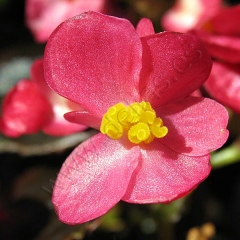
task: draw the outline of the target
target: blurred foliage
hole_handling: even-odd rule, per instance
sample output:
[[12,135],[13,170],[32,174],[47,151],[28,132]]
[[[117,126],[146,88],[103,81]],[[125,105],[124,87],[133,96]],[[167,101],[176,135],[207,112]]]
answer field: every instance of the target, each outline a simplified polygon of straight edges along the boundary
[[0,96],[4,96],[9,89],[14,86],[17,82],[18,81],[23,78],[29,78],[29,70],[31,65],[33,61],[33,59],[26,57],[15,57],[9,61],[4,62],[0,63],[0,86],[1,84],[0,92]]
[[8,138],[0,134],[0,153],[10,152],[13,153],[17,153],[24,156],[35,155],[41,155],[48,154],[56,152],[60,152],[64,150],[75,146],[84,141],[98,132],[94,130],[90,130],[84,132],[78,133],[63,137],[55,137],[47,135],[42,133],[30,135],[26,135],[18,138]]

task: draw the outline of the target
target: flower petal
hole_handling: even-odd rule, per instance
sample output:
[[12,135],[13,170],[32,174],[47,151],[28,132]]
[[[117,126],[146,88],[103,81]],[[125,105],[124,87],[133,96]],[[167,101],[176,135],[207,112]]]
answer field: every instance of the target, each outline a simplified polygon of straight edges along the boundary
[[53,136],[66,136],[75,133],[83,131],[87,129],[89,127],[82,125],[77,124],[70,122],[69,122],[63,118],[62,119],[62,115],[57,117],[55,114],[55,118],[51,119],[53,120],[49,122],[43,126],[42,131],[46,134]]
[[140,152],[138,147],[134,147],[130,150],[118,141],[114,141],[102,134],[98,134],[89,139],[75,149],[71,155],[67,159],[62,167],[55,184],[53,194],[53,202],[59,218],[62,221],[69,224],[77,224],[85,222],[98,217],[104,214],[111,208],[121,199],[125,192],[132,174],[137,165]]
[[239,23],[240,21],[240,5],[235,5],[237,6],[230,7],[223,9],[217,14],[207,21],[204,25],[210,28],[210,32],[211,30],[215,33],[213,34],[219,35],[219,34],[223,35],[234,36],[239,37],[240,33],[240,31],[239,24],[233,24],[235,23]]
[[155,34],[154,28],[152,23],[150,19],[146,18],[142,18],[138,23],[136,27],[136,30],[140,37],[146,36],[148,35]]
[[123,196],[122,200],[134,203],[160,203],[169,202],[178,198],[182,197],[191,191],[210,174],[211,167],[209,163],[210,156],[208,155],[197,157],[191,157],[176,153],[158,142],[154,141],[146,150],[142,149],[141,159],[138,167],[134,172],[125,195]]
[[81,111],[75,111],[73,112],[65,113],[64,118],[73,123],[75,123],[83,125],[97,129],[101,128],[100,127],[101,121],[101,119],[85,111],[79,112]]
[[212,66],[212,62],[208,52],[201,41],[196,37],[194,35],[169,32],[164,32],[162,33],[148,36],[141,38],[143,46],[143,64],[140,82],[140,91],[143,100],[151,102],[152,106],[156,107],[174,100],[188,96],[195,90],[199,88],[208,77]]
[[39,90],[40,91],[47,97],[51,96],[51,94],[55,94],[50,88],[47,84],[44,76],[43,61],[43,60],[41,57],[40,59],[36,59],[33,63],[30,69],[30,72],[31,80],[35,83]]
[[204,43],[212,57],[225,61],[232,63],[239,63],[240,61],[240,41],[239,37],[234,36],[222,35],[216,35],[203,31],[198,30],[200,31],[194,31],[193,33],[201,39]]
[[162,118],[164,123],[168,128],[168,134],[159,141],[174,151],[190,156],[201,156],[209,153],[214,150],[221,147],[226,141],[228,137],[228,131],[226,128],[228,120],[228,112],[224,107],[215,101],[207,98],[193,97],[188,97],[176,103],[166,105],[156,110],[157,114]]
[[51,88],[52,88],[61,95],[73,101],[78,103],[87,111],[100,117],[105,113],[110,106],[122,101],[133,102],[139,100],[139,96],[135,86],[135,81],[139,81],[139,74],[141,66],[141,56],[142,50],[140,39],[133,26],[126,20],[104,15],[94,12],[88,12],[83,14],[76,16],[62,23],[54,32],[50,38],[46,47],[45,54],[45,64],[44,66],[46,79]]
[[210,95],[215,99],[225,105],[229,107],[238,113],[240,113],[240,73],[239,66],[229,65],[223,64],[218,62],[214,62],[212,70],[210,75],[208,79],[205,83],[204,86]]

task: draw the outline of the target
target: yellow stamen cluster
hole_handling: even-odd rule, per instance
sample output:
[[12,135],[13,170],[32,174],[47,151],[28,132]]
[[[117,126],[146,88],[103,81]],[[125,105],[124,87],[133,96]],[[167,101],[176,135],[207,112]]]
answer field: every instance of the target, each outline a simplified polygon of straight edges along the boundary
[[155,112],[152,108],[149,102],[141,101],[143,102],[136,102],[126,107],[123,103],[119,103],[109,108],[107,112],[104,115],[101,123],[100,130],[102,133],[107,135],[113,139],[118,139],[123,136],[123,134],[127,133],[127,136],[130,142],[137,144],[144,142],[145,143],[150,143],[155,138],[163,138],[168,132],[168,127],[164,126],[161,118],[157,118]]

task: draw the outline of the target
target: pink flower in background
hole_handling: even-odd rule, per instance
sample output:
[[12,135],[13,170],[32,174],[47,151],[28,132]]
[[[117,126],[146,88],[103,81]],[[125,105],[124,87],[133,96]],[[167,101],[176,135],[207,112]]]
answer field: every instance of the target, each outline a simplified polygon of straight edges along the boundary
[[204,23],[208,19],[213,16],[217,13],[223,8],[222,4],[222,0],[211,0],[213,1],[205,0],[176,0],[175,5],[171,9],[166,12],[161,21],[163,28],[169,31],[184,32],[191,30]]
[[212,57],[217,60],[232,63],[240,63],[240,25],[235,23],[240,23],[240,4],[235,6],[222,9],[216,14],[204,22],[200,28],[193,29],[193,33],[203,40],[209,51]]
[[108,0],[26,0],[26,23],[29,28],[33,34],[36,41],[40,43],[45,42],[49,39],[48,38],[52,32],[60,23],[69,18],[76,15],[86,11],[91,10],[107,13],[109,10],[109,4]]
[[22,79],[11,89],[5,97],[3,102],[0,129],[3,134],[9,137],[18,137],[25,134],[30,134],[37,133],[46,122],[51,118],[52,114],[52,110],[50,104],[44,96],[40,93],[35,84],[27,79]]
[[239,114],[240,114],[240,65],[234,64],[236,65],[220,62],[214,61],[213,63],[213,67],[210,75],[208,79],[204,85],[205,88],[212,97],[223,104],[229,107],[235,112]]
[[156,34],[146,28],[139,26],[137,32],[127,20],[108,16],[93,12],[88,12],[72,18],[62,23],[49,39],[45,50],[44,61],[45,76],[49,86],[58,93],[72,101],[79,103],[86,111],[75,111],[65,114],[66,119],[83,125],[87,124],[102,131],[80,145],[72,152],[63,165],[55,184],[52,200],[60,220],[69,224],[79,224],[103,215],[120,200],[132,203],[165,203],[184,196],[194,189],[202,181],[207,177],[211,169],[209,162],[210,157],[209,152],[221,147],[229,136],[226,127],[228,119],[227,111],[218,103],[210,99],[198,97],[188,97],[190,93],[199,88],[207,78],[210,72],[212,64],[209,54],[200,41],[193,35],[168,32]]
[[0,127],[1,132],[8,137],[18,137],[22,135],[38,133],[41,130],[47,134],[55,136],[62,136],[74,133],[75,132],[81,131],[86,129],[86,127],[78,124],[71,123],[64,119],[63,114],[75,109],[82,109],[79,106],[60,96],[51,90],[46,83],[43,74],[43,61],[40,59],[34,62],[31,68],[31,80],[25,79],[20,80],[9,92],[5,97],[3,102]]
[[[240,25],[238,24],[240,21],[240,5],[229,7],[220,6],[221,1],[186,1],[178,1],[176,5],[188,4],[192,4],[196,2],[202,3],[202,8],[207,10],[203,13],[208,13],[202,17],[200,15],[196,15],[194,11],[190,11],[193,16],[195,16],[195,22],[189,27],[185,27],[182,24],[180,16],[186,16],[182,18],[187,18],[186,12],[183,9],[175,7],[165,14],[162,20],[163,27],[167,30],[180,31],[184,32],[189,31],[197,36],[202,40],[209,51],[213,59],[213,68],[209,78],[204,85],[206,89],[212,97],[230,108],[240,114],[240,98],[239,94],[240,90],[240,37]],[[210,8],[209,4],[215,5],[215,7]]]

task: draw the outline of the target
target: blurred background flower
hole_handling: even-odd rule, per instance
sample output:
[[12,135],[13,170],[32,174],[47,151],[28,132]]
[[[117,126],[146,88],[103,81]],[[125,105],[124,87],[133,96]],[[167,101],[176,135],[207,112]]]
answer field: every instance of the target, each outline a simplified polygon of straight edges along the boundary
[[26,23],[33,35],[37,42],[47,42],[48,38],[52,32],[60,23],[69,18],[76,15],[89,10],[96,11],[104,13],[111,13],[111,1],[107,0],[87,0],[89,1],[83,0],[26,0]]

